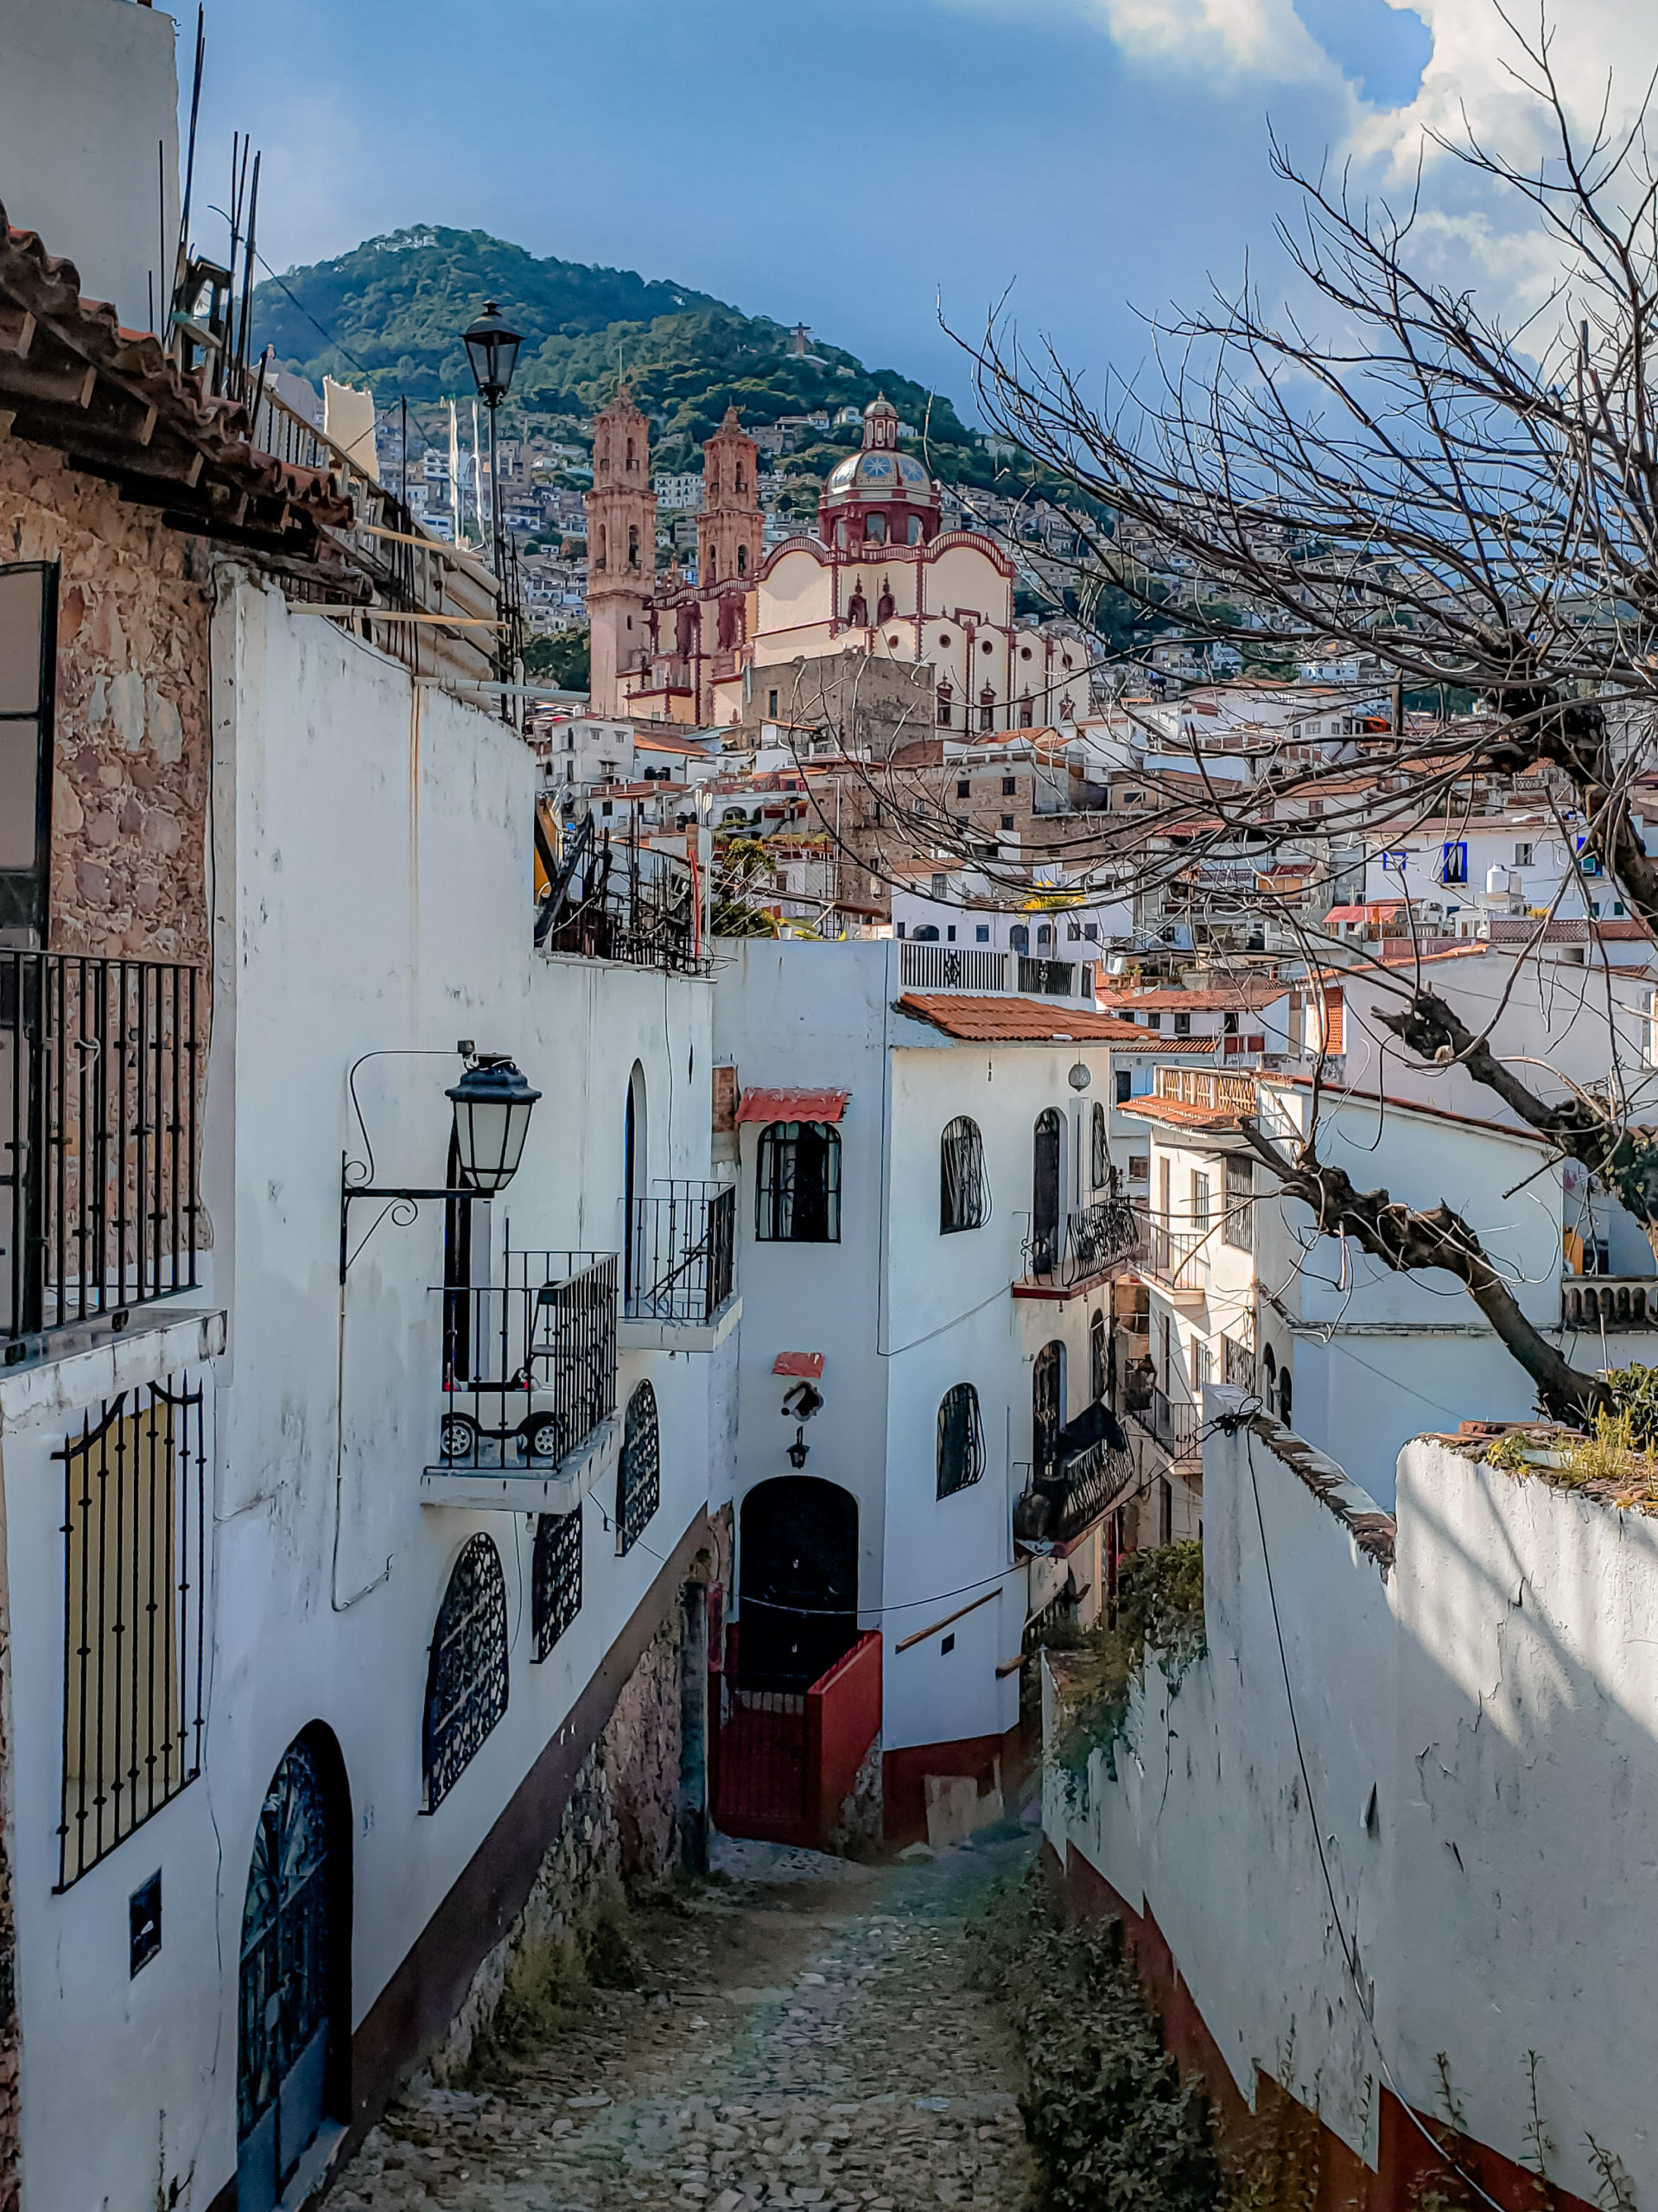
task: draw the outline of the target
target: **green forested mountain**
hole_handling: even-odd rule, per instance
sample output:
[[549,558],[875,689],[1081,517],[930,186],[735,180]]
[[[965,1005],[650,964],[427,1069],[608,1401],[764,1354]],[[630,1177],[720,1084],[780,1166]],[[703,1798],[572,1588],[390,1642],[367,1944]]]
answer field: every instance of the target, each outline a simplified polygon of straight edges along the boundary
[[255,345],[270,344],[283,364],[317,381],[325,372],[359,384],[365,372],[383,408],[403,397],[418,406],[473,390],[460,334],[489,297],[526,334],[510,407],[528,427],[543,417],[585,415],[614,391],[619,367],[653,421],[653,461],[663,468],[687,465],[731,404],[750,427],[820,406],[864,405],[880,389],[917,427],[926,422],[932,467],[945,480],[989,482],[998,469],[946,400],[893,369],[868,370],[847,351],[812,340],[812,359],[790,354],[786,328],[678,284],[646,281],[635,273],[536,257],[484,232],[421,226],[365,242],[348,254],[264,282],[255,293]]

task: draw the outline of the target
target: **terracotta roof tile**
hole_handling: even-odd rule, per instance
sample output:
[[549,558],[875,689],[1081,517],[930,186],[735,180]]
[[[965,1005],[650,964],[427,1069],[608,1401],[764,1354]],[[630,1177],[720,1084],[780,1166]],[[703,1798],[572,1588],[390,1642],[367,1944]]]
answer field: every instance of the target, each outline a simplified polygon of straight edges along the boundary
[[905,994],[897,1002],[899,1010],[962,1040],[990,1042],[1137,1042],[1139,1033],[1115,1018],[1064,1002],[988,995]]
[[1288,983],[1257,982],[1200,989],[1157,988],[1129,993],[1114,993],[1102,988],[1099,993],[1102,1001],[1126,1019],[1132,1014],[1145,1011],[1204,1012],[1242,1010],[1267,1005],[1288,994]]
[[1185,1102],[1147,1095],[1121,1103],[1119,1111],[1179,1128],[1220,1133],[1241,1131],[1244,1117],[1232,1109],[1203,1107]]

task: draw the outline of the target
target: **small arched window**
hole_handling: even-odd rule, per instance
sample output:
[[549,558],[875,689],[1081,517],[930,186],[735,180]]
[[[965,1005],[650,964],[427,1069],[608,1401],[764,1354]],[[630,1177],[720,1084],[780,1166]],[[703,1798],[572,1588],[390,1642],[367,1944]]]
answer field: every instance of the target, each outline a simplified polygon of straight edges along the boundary
[[1046,923],[1039,925],[1037,935],[1039,952],[1048,952],[1051,950],[1054,942],[1054,934],[1052,925]]
[[538,1516],[532,1566],[532,1631],[536,1662],[543,1661],[575,1618],[581,1605],[582,1513],[580,1501],[569,1514],[545,1514]]
[[1022,955],[1027,954],[1029,946],[1029,931],[1027,926],[1022,924],[1015,924],[1010,928],[1009,938],[1010,946],[1014,952]]
[[937,943],[940,941],[938,927],[931,924],[917,927],[912,933],[913,941],[921,942]]
[[937,1496],[940,1500],[978,1482],[983,1474],[986,1458],[984,1436],[976,1389],[969,1382],[953,1385],[940,1403],[937,1418]]
[[601,524],[598,529],[596,568],[600,570],[605,569],[607,565],[607,527]]
[[626,467],[631,471],[635,464],[635,444],[632,436],[628,436],[626,441]]
[[866,518],[864,533],[865,542],[880,543],[886,542],[887,531],[886,519],[884,514],[873,513]]
[[740,496],[746,488],[744,470],[740,461],[734,467],[734,492]]
[[1089,1327],[1089,1391],[1091,1402],[1102,1403],[1109,1395],[1108,1351],[1108,1332],[1103,1309],[1096,1309],[1091,1317]]
[[912,545],[918,544],[922,538],[922,522],[920,517],[912,514],[906,520],[905,542]]
[[628,567],[637,570],[640,563],[639,531],[636,525],[630,525],[628,531]]
[[759,1241],[840,1242],[841,1141],[838,1129],[833,1124],[804,1122],[768,1123],[761,1131],[757,1158],[757,1237]]
[[706,577],[702,580],[707,582],[711,582],[715,579],[717,573],[717,560],[714,548],[710,546],[708,550],[706,566]]
[[625,1414],[624,1438],[619,1462],[616,1516],[619,1554],[631,1550],[657,1509],[660,1495],[659,1433],[656,1396],[651,1383],[642,1381],[629,1397]]
[[1107,1185],[1111,1179],[1106,1111],[1103,1103],[1096,1101],[1092,1107],[1090,1127],[1090,1179],[1092,1186],[1096,1190]]
[[1263,1351],[1261,1363],[1261,1397],[1269,1412],[1275,1403],[1276,1389],[1277,1362],[1272,1348],[1269,1344]]
[[740,577],[747,575],[747,547],[744,544],[740,544],[737,550],[736,572]]
[[1292,1376],[1289,1367],[1286,1366],[1281,1370],[1279,1378],[1279,1418],[1286,1427],[1292,1424],[1293,1405]]
[[433,1813],[507,1709],[509,1682],[505,1588],[499,1553],[489,1535],[480,1532],[469,1539],[456,1561],[439,1613],[430,1649],[423,1722],[423,1813]]
[[941,1235],[975,1229],[982,1224],[988,1214],[981,1130],[969,1116],[957,1116],[946,1126],[941,1140]]
[[937,711],[937,721],[939,727],[947,727],[950,724],[953,699],[953,689],[949,683],[939,684],[936,691]]

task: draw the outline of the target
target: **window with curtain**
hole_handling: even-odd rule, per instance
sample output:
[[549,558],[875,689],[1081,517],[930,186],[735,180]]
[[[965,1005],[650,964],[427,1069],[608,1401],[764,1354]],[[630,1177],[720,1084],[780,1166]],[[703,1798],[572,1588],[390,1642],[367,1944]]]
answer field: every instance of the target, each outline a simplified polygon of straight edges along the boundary
[[840,1231],[841,1140],[835,1126],[816,1122],[779,1122],[768,1124],[761,1130],[758,1154],[756,1235],[759,1241],[839,1242]]
[[1092,1185],[1096,1190],[1107,1185],[1110,1179],[1110,1164],[1109,1147],[1107,1116],[1103,1103],[1096,1101],[1092,1108],[1090,1127],[1090,1179]]
[[980,1481],[985,1469],[986,1450],[977,1393],[973,1384],[963,1382],[954,1386],[946,1393],[938,1410],[937,1446],[937,1495],[940,1500]]
[[981,1137],[978,1126],[969,1116],[958,1116],[946,1126],[941,1140],[941,1235],[970,1230],[981,1226],[988,1216]]

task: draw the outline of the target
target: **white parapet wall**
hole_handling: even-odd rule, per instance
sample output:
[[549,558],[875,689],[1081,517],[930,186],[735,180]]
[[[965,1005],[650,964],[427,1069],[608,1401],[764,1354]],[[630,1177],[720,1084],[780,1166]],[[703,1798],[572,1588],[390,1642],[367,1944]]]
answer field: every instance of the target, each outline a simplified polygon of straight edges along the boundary
[[[1153,1662],[1110,1756],[1093,1754],[1085,1789],[1049,1769],[1045,1832],[1087,1897],[1111,1892],[1166,1959],[1203,2021],[1185,2054],[1206,2059],[1223,2102],[1257,2104],[1264,2075],[1305,2105],[1380,2178],[1385,2202],[1443,2155],[1413,2113],[1439,2131],[1483,2187],[1515,2183],[1541,2165],[1557,2191],[1582,2199],[1653,2201],[1658,2160],[1643,2074],[1648,1994],[1658,1977],[1658,1519],[1480,1460],[1483,1446],[1419,1437],[1399,1456],[1397,1518],[1383,1515],[1326,1459],[1268,1419],[1210,1434],[1204,1460],[1206,1654],[1172,1685]],[[1210,1390],[1209,1416],[1238,1408],[1236,1393]]]

